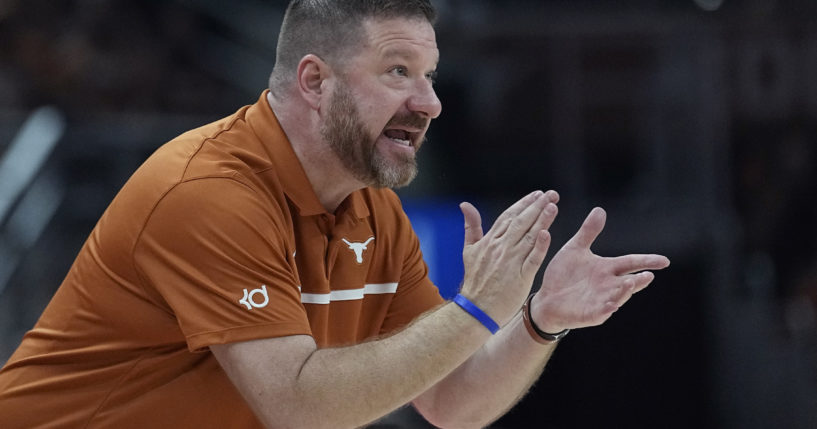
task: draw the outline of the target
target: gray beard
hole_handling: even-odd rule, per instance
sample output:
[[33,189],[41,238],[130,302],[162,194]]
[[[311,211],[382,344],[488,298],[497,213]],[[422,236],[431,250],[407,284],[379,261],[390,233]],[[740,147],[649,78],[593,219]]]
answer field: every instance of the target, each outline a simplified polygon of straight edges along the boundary
[[329,101],[326,123],[321,127],[322,137],[347,169],[357,179],[369,186],[380,188],[396,188],[408,185],[417,175],[417,165],[415,157],[409,157],[396,161],[390,160],[375,149],[377,139],[369,135],[362,121],[351,93],[345,84],[340,84]]

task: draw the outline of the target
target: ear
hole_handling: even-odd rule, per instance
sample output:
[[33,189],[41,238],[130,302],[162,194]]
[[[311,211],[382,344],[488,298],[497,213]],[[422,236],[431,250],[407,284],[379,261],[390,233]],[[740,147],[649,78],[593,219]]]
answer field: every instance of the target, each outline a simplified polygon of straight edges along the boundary
[[317,56],[313,54],[308,54],[302,58],[298,65],[297,73],[298,81],[298,89],[300,94],[314,110],[319,110],[325,89],[324,84],[325,80],[331,75],[331,69],[327,63]]

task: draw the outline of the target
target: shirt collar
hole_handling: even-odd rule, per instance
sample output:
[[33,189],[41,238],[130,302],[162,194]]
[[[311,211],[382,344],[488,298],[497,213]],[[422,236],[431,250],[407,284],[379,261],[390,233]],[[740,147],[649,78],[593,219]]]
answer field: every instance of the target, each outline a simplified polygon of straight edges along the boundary
[[[312,186],[285,133],[266,99],[269,90],[265,90],[254,105],[250,106],[245,115],[247,122],[265,147],[276,174],[284,192],[297,208],[301,216],[308,216],[328,214],[320,202]],[[366,189],[353,192],[342,203],[337,212],[347,212],[360,219],[370,216],[362,194]]]

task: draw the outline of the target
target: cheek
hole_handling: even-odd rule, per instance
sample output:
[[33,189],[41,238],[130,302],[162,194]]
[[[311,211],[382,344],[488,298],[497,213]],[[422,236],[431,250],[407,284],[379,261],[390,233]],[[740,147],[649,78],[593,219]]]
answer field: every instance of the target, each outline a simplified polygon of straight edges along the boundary
[[406,99],[399,90],[381,87],[377,88],[370,88],[369,95],[361,107],[366,113],[368,118],[381,122],[384,128],[387,122],[397,113]]
[[366,128],[372,131],[376,136],[383,132],[386,126],[394,115],[394,109],[386,105],[379,103],[373,103],[362,110],[360,119],[363,121]]

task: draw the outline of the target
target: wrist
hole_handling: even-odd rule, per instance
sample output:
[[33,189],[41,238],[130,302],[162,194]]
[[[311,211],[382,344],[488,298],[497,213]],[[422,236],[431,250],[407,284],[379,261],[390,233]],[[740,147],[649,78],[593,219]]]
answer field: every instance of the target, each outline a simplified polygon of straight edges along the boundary
[[550,344],[558,341],[569,333],[570,329],[554,329],[550,331],[542,329],[532,318],[531,308],[534,294],[531,294],[525,302],[522,308],[522,313],[523,321],[527,331],[535,341],[544,344]]
[[453,302],[455,303],[461,308],[482,324],[487,329],[491,332],[492,335],[498,331],[500,327],[492,318],[479,307],[464,296],[459,293],[454,297]]
[[539,293],[533,293],[527,298],[526,302],[528,303],[530,320],[539,330],[549,333],[557,333],[569,328],[561,323],[548,317],[552,312],[545,301],[546,297]]

